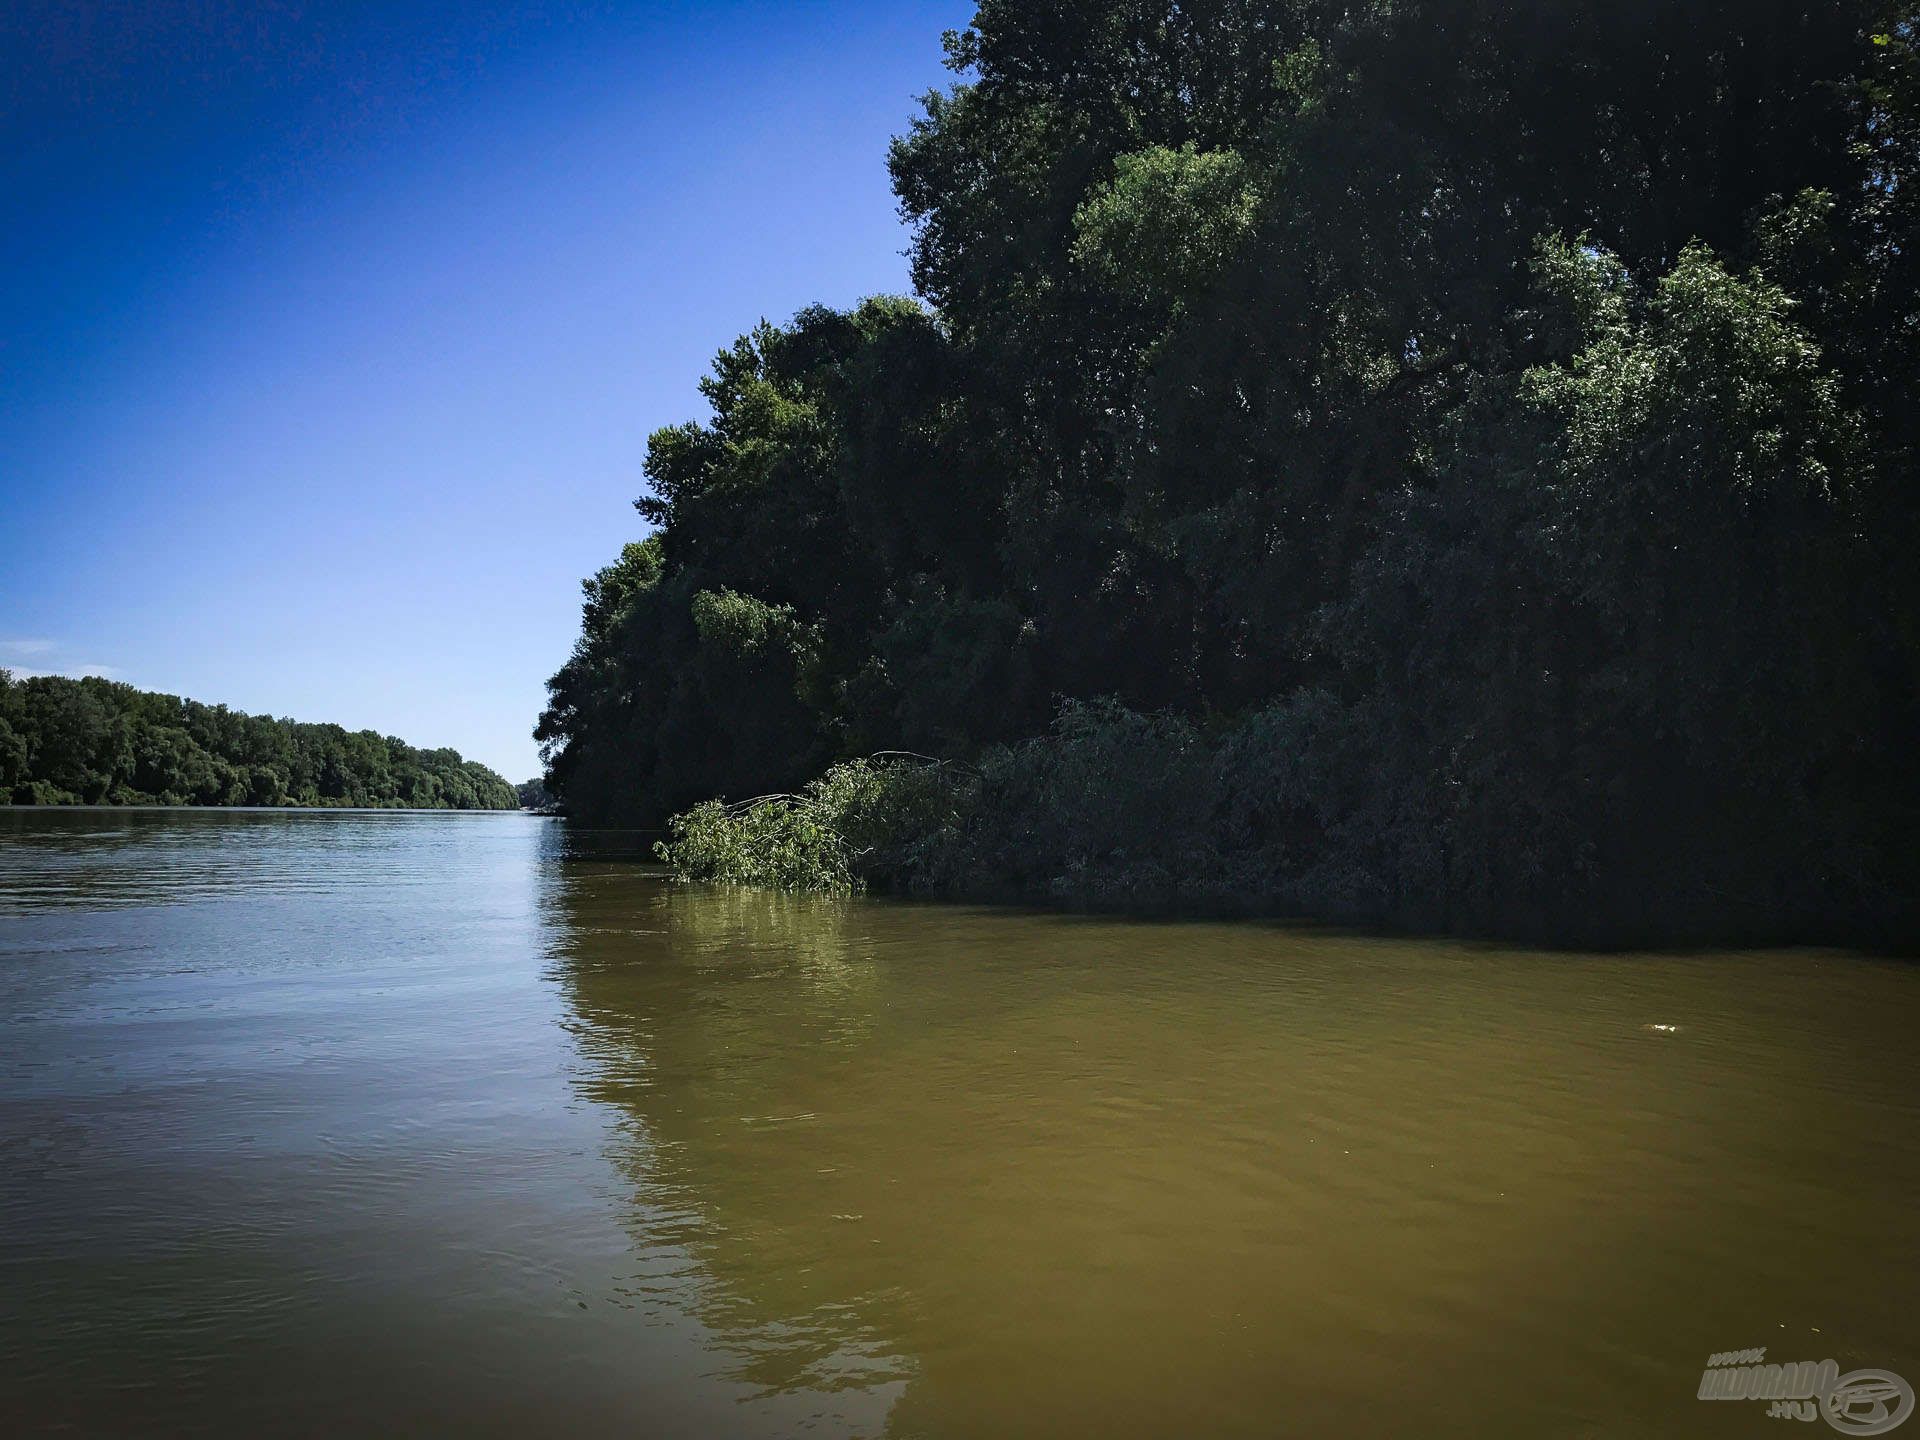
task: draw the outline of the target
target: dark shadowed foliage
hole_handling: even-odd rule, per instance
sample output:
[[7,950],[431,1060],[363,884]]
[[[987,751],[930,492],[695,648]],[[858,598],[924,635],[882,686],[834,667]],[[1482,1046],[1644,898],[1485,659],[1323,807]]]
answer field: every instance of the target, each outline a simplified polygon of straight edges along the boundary
[[[554,791],[572,813],[651,824],[717,796],[678,827],[670,854],[690,873],[794,882],[816,853],[821,884],[883,882],[936,893],[1280,909],[1449,929],[1589,938],[1912,936],[1920,828],[1919,404],[1920,34],[1911,5],[1711,0],[1327,4],[992,0],[947,45],[959,83],[932,97],[890,154],[920,297],[809,311],[723,351],[704,387],[713,416],[653,437],[641,513],[656,531],[589,583],[583,635],[540,724]],[[831,764],[893,750],[935,758],[952,805],[902,804],[890,841],[873,839],[871,789],[926,762],[891,758],[760,813],[738,801],[793,793]],[[858,793],[868,838],[849,846],[808,834]],[[757,870],[747,823],[786,858]]]

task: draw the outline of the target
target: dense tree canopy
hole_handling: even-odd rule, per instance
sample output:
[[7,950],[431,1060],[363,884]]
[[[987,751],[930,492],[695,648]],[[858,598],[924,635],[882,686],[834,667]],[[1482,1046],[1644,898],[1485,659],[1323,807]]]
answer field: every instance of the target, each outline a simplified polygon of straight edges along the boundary
[[285,805],[441,809],[507,809],[519,806],[514,788],[490,769],[449,749],[419,750],[374,732],[250,715],[96,678],[35,677],[17,681],[0,669],[0,803],[45,804]]
[[588,583],[583,632],[540,723],[551,787],[573,813],[653,823],[704,798],[790,790],[834,760],[894,749],[971,763],[1019,753],[1047,798],[997,804],[1057,812],[1092,803],[1067,751],[1150,734],[1187,789],[1179,825],[1151,806],[1065,838],[943,870],[946,889],[1107,894],[1158,844],[1205,852],[1188,875],[1249,902],[1460,928],[1636,933],[1880,933],[1913,923],[1920,810],[1920,506],[1914,466],[1920,434],[1920,30],[1910,4],[1765,0],[1379,0],[988,0],[946,47],[960,84],[932,97],[890,154],[919,297],[808,311],[724,350],[702,387],[713,416],[653,436],[640,512],[655,530]]

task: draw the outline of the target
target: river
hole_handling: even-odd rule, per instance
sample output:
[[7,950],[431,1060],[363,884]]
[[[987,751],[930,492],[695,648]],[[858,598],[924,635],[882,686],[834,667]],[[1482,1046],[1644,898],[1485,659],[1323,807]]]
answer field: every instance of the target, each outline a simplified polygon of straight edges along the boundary
[[1153,922],[682,888],[563,822],[513,814],[0,810],[0,1432],[724,1436],[1768,1436],[1767,1403],[1696,1398],[1709,1355],[1736,1349],[1920,1377],[1920,967],[1821,950],[1598,956],[1345,934],[1296,925]]

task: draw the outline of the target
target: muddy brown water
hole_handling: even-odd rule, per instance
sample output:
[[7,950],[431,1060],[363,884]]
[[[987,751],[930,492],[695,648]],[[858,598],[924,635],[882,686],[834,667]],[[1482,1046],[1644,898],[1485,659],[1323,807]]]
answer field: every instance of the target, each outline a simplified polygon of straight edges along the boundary
[[1833,951],[1579,956],[1268,925],[1149,922],[674,887],[608,842],[529,815],[0,810],[0,1431],[101,1433],[728,1436],[1755,1436],[1777,1433],[1766,1402],[1697,1399],[1709,1355],[1743,1348],[1920,1378],[1920,966]]

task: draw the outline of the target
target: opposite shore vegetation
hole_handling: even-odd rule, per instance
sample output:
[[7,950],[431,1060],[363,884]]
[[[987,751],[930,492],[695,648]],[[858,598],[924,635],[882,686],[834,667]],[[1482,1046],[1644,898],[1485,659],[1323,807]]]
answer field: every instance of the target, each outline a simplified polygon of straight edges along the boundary
[[0,668],[0,804],[63,805],[73,804],[352,807],[424,809],[515,809],[522,803],[516,788],[492,770],[449,749],[419,750],[392,736],[248,714],[98,678],[33,677],[18,679]]
[[585,820],[672,827],[663,853],[684,875],[809,888],[1297,912],[1366,922],[1571,939],[1912,938],[1920,822],[1920,404],[1920,37],[1911,5],[1573,1],[1519,12],[1458,0],[1382,5],[991,2],[946,47],[958,84],[928,98],[887,158],[911,239],[915,293],[764,323],[720,352],[702,387],[712,415],[652,436],[640,514],[654,529],[587,582],[581,635],[539,724],[552,794]]

